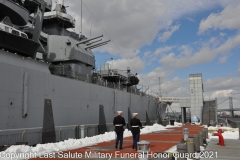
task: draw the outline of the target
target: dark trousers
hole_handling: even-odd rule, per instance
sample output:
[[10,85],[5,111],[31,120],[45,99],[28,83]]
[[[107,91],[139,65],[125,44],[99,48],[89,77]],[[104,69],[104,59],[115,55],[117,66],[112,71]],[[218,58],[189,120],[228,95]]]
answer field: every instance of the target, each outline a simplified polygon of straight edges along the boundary
[[120,142],[120,148],[122,148],[123,140],[123,132],[116,132],[117,137],[116,140],[116,145],[118,145],[119,140]]
[[140,133],[132,133],[133,137],[133,145],[136,150],[137,150],[137,142],[139,142],[140,137]]

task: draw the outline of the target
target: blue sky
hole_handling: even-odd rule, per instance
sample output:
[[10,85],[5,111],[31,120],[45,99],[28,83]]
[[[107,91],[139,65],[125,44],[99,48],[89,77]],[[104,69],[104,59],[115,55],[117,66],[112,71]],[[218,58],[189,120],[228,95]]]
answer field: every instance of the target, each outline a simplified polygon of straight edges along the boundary
[[[145,86],[149,86],[153,92],[158,92],[159,77],[161,77],[161,89],[165,96],[180,97],[188,97],[189,93],[188,76],[193,73],[202,73],[204,86],[205,90],[204,95],[206,99],[213,99],[218,98],[219,102],[226,99],[229,95],[240,99],[240,34],[239,30],[240,26],[240,1],[232,0],[222,0],[214,1],[204,0],[200,1],[188,0],[181,1],[177,0],[167,1],[169,0],[113,0],[109,1],[105,0],[98,0],[97,2],[93,0],[83,0],[83,34],[89,37],[93,37],[104,34],[104,40],[112,39],[108,45],[93,50],[96,57],[96,64],[108,63],[113,64],[113,68],[125,69],[128,65],[134,73],[139,73],[140,83]],[[80,31],[80,1],[76,0],[66,1],[64,2],[71,7],[68,8],[68,13],[73,15],[76,19],[76,31]],[[238,106],[240,102],[236,100],[233,105]],[[229,105],[226,103],[221,106],[224,108]]]

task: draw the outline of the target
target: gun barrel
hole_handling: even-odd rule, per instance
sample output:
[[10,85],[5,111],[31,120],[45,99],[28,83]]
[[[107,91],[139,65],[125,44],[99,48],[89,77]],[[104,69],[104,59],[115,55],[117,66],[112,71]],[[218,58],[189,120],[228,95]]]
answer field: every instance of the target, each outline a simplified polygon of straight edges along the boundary
[[94,43],[101,41],[102,39],[98,40],[85,44],[88,46],[93,44]]
[[75,44],[77,45],[88,42],[95,39],[96,39],[104,36],[103,35],[93,38],[81,41]]
[[105,43],[104,43],[94,46],[90,48],[85,49],[87,50],[93,49],[107,44],[109,44],[107,42]]
[[106,41],[96,44],[85,47],[85,49],[92,48],[93,47],[101,44],[110,42],[110,40]]

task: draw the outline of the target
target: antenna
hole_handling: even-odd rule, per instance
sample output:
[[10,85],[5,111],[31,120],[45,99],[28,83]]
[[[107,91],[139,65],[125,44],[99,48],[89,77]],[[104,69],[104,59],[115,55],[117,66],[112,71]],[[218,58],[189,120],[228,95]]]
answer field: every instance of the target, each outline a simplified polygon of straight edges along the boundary
[[160,98],[162,96],[161,93],[161,87],[160,80],[160,76],[159,78],[159,90]]
[[91,38],[91,34],[92,26],[92,19],[91,22],[90,33],[89,38]]
[[81,36],[82,34],[82,0],[81,1]]

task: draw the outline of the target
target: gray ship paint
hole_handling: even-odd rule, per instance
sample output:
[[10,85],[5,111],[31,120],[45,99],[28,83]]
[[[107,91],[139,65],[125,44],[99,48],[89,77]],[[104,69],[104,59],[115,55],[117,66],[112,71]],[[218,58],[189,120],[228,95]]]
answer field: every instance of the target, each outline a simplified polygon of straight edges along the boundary
[[[114,89],[99,85],[73,79],[52,75],[48,68],[49,64],[17,55],[1,50],[0,53],[0,66],[1,68],[0,73],[1,77],[0,90],[0,98],[1,96],[0,106],[1,110],[0,115],[0,130],[7,129],[26,128],[39,127],[43,126],[44,99],[51,99],[53,104],[54,121],[56,126],[76,125],[85,124],[98,124],[99,120],[99,105],[103,105],[106,121],[106,123],[112,123],[112,119],[113,119],[117,110],[124,110],[123,117],[128,118],[128,112],[129,104],[131,104],[131,111],[138,112],[141,119],[145,119],[146,111],[148,111],[150,120],[156,120],[157,102],[155,98],[133,94],[125,91]],[[24,98],[24,74],[28,73],[28,87],[27,96],[27,115],[25,119],[22,115],[22,110],[24,106],[23,102]],[[130,100],[130,94],[132,95]]]

